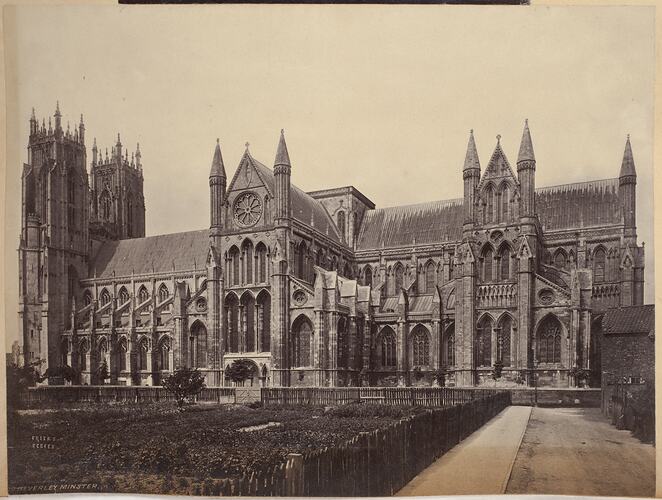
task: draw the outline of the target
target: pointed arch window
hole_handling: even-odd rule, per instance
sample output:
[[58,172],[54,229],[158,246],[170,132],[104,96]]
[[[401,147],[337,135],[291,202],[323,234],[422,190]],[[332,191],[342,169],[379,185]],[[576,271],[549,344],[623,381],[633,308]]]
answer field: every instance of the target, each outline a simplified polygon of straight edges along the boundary
[[167,286],[166,286],[165,283],[161,284],[158,290],[159,303],[160,302],[161,303],[168,299],[170,295],[169,291]]
[[121,287],[118,295],[120,304],[124,304],[129,301],[129,296],[128,292],[125,287]]
[[510,221],[511,216],[510,211],[510,192],[508,184],[504,184],[501,191],[500,204],[501,202],[501,214],[500,219],[504,222]]
[[510,280],[510,260],[511,256],[510,249],[505,247],[501,250],[500,257],[500,270],[501,280]]
[[256,246],[257,262],[257,279],[258,283],[267,283],[267,250],[265,245],[261,242]]
[[148,300],[149,298],[149,294],[146,287],[142,285],[139,290],[139,301],[141,304]]
[[476,366],[483,367],[487,367],[491,366],[491,357],[492,339],[493,323],[491,317],[486,316],[478,323],[478,327],[476,333],[476,343],[474,351],[476,362]]
[[372,269],[370,265],[367,265],[364,269],[363,273],[364,275],[363,284],[366,286],[372,286]]
[[346,221],[345,212],[341,210],[337,214],[337,220],[338,230],[343,241],[345,240],[345,233]]
[[414,366],[425,366],[429,365],[430,359],[430,342],[429,337],[425,328],[419,325],[414,330],[412,334],[412,360]]
[[511,346],[512,320],[509,316],[505,316],[501,321],[497,333],[497,359],[502,362],[504,366],[510,366],[511,362]]
[[565,252],[561,249],[558,249],[554,255],[554,266],[559,269],[564,270],[565,270],[567,264],[567,260]]
[[101,306],[105,306],[106,304],[110,303],[111,299],[110,293],[109,293],[107,289],[104,288],[101,293],[100,296],[100,302]]
[[394,269],[394,291],[393,295],[398,295],[403,287],[404,281],[404,270],[403,266],[399,263],[397,263]]
[[310,351],[313,332],[313,328],[308,318],[302,316],[296,321],[292,330],[292,367],[305,367],[311,365]]
[[159,365],[158,369],[164,371],[170,371],[170,353],[171,345],[169,337],[165,337],[160,343],[158,353],[158,361]]
[[494,214],[495,216],[494,209],[494,189],[490,184],[485,191],[485,202],[486,204],[485,223],[492,223],[494,220]]
[[307,247],[304,241],[301,241],[296,250],[296,259],[297,257],[296,266],[296,275],[300,278],[306,280],[308,279],[307,272]]
[[380,338],[380,361],[382,367],[396,367],[396,339],[395,334],[390,327],[386,327],[381,333]]
[[90,290],[86,290],[84,293],[83,298],[84,306],[87,306],[91,304],[92,302],[92,294]]
[[148,355],[149,347],[147,339],[143,338],[139,343],[138,347],[137,366],[138,371],[144,371],[148,370]]
[[102,220],[107,222],[112,221],[112,198],[109,191],[106,188],[102,193],[99,200],[99,209]]
[[432,261],[427,263],[425,270],[425,293],[433,293],[434,288],[436,284],[436,267],[434,262]]
[[482,277],[484,282],[489,282],[493,281],[493,253],[491,248],[487,247],[483,252],[482,258],[483,260],[482,264],[483,270]]
[[245,240],[242,246],[244,267],[244,278],[242,283],[249,284],[253,283],[253,243],[249,240]]
[[541,363],[560,363],[561,359],[561,325],[558,319],[554,316],[549,315],[545,318],[538,328],[538,335],[537,339],[538,345],[538,361]]
[[604,248],[598,248],[594,254],[594,282],[601,283],[605,281],[605,262],[606,258]]
[[240,284],[240,256],[238,248],[234,245],[230,250],[228,256],[229,260],[229,264],[230,286],[236,286]]
[[446,366],[450,367],[455,366],[455,327],[453,323],[446,331],[445,342]]
[[89,349],[89,345],[88,341],[84,339],[79,345],[79,371],[83,372],[87,370],[87,356]]
[[127,352],[128,350],[126,338],[122,338],[118,343],[117,358],[117,364],[120,372],[126,371],[127,364],[126,363]]

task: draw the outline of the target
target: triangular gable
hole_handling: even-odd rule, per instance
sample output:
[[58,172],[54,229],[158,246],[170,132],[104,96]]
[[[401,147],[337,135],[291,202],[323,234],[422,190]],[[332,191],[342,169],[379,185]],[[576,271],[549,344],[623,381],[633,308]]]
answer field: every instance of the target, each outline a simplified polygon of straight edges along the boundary
[[249,150],[246,149],[236,169],[233,177],[227,190],[228,193],[247,189],[254,189],[260,187],[264,187],[271,197],[274,197],[270,183],[264,177],[257,164],[257,162],[250,154]]
[[516,190],[518,190],[519,184],[518,180],[508,161],[508,160],[499,143],[497,145],[482,176],[477,189],[479,193],[490,180],[496,181],[495,184],[499,184],[501,180],[509,178]]
[[528,259],[533,257],[532,251],[528,242],[528,237],[524,236],[521,241],[518,251],[517,255],[520,260]]

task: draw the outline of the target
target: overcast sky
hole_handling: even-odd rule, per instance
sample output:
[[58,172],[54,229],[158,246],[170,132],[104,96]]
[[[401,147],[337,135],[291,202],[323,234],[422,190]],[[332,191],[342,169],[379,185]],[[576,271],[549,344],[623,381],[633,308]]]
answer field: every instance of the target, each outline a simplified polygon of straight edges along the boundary
[[473,127],[482,166],[486,166],[499,134],[506,154],[514,166],[525,117],[529,120],[537,161],[536,183],[543,186],[618,176],[626,135],[630,132],[638,176],[638,235],[646,244],[646,302],[653,302],[652,165],[654,54],[653,8],[639,7],[270,6],[201,7],[21,7],[9,21],[8,34],[16,37],[8,63],[15,64],[8,90],[17,92],[9,108],[7,299],[7,332],[17,331],[17,248],[20,222],[20,167],[25,160],[30,108],[35,107],[38,119],[52,115],[59,98],[64,123],[76,124],[84,113],[88,148],[94,136],[102,150],[113,145],[118,132],[132,152],[139,141],[144,165],[147,235],[209,227],[208,174],[216,139],[220,138],[226,168],[231,178],[247,141],[255,158],[272,166],[280,129],[284,127],[293,166],[292,181],[306,191],[353,184],[380,207],[462,197],[462,167],[469,131]]

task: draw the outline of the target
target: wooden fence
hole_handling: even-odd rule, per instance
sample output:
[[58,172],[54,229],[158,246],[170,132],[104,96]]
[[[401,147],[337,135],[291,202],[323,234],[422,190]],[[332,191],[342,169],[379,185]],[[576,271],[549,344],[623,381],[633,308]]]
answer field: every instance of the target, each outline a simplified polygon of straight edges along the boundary
[[409,405],[435,407],[446,407],[464,403],[499,393],[501,391],[489,389],[428,388],[404,387],[355,387],[350,388],[262,388],[261,395],[263,405],[291,405],[295,404],[312,405],[335,405],[356,402],[367,402],[394,405]]
[[339,446],[329,447],[303,454],[289,454],[285,463],[257,472],[253,472],[240,478],[210,481],[200,494],[230,496],[392,496],[438,458],[483,425],[511,403],[510,392],[486,391],[479,393],[473,391],[475,395],[473,399],[439,408],[431,408],[420,414],[402,419],[388,428],[362,433]]
[[[144,386],[47,386],[43,387],[31,388],[22,396],[22,404],[27,407],[43,404],[98,403],[126,402],[147,403],[165,401],[175,401],[175,396],[162,387]],[[199,402],[235,403],[235,388],[215,388],[205,388],[195,399]]]

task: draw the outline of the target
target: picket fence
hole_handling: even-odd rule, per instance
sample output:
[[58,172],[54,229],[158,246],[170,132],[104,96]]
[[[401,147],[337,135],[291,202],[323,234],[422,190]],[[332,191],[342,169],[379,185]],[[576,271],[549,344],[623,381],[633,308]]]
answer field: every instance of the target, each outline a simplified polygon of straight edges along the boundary
[[262,388],[261,395],[263,405],[291,405],[295,404],[310,405],[334,405],[358,402],[365,402],[395,405],[407,405],[437,407],[453,406],[499,393],[499,391],[490,389],[427,388],[407,387],[359,387],[337,388],[323,388],[312,387],[308,388]]
[[[22,396],[22,403],[27,407],[42,404],[96,403],[128,402],[147,403],[165,401],[175,401],[174,395],[162,387],[146,386],[50,386],[31,388]],[[197,402],[235,403],[235,388],[210,387],[204,389],[196,397]]]
[[386,428],[362,433],[339,446],[329,447],[303,454],[289,454],[285,463],[260,471],[254,471],[239,478],[212,481],[199,493],[204,495],[243,496],[390,496],[398,491],[435,460],[483,425],[511,403],[510,392],[486,391],[477,394],[475,390],[473,399],[440,408],[431,408],[417,415],[405,418]]

